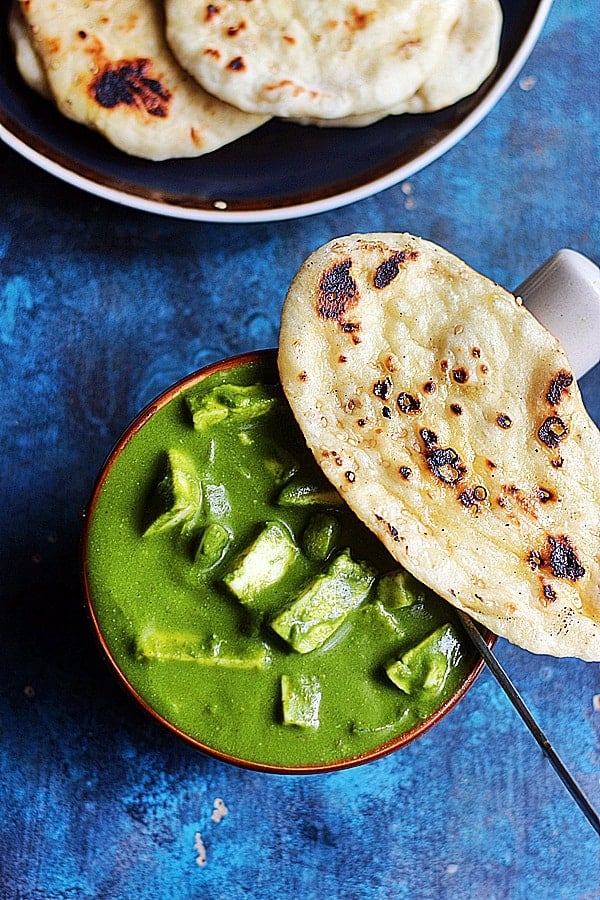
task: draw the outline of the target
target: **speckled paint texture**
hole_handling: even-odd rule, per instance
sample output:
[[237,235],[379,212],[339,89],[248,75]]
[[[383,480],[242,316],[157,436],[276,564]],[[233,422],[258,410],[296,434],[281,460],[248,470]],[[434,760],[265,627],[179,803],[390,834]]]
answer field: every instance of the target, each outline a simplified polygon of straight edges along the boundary
[[[485,672],[465,700],[417,744],[368,766],[327,776],[287,778],[250,773],[206,758],[150,721],[117,686],[95,645],[83,605],[76,562],[83,509],[103,458],[135,412],[165,386],[202,364],[233,352],[276,344],[281,303],[292,276],[310,251],[336,235],[357,231],[407,230],[436,241],[510,289],[559,248],[569,246],[600,261],[598,205],[599,18],[591,3],[557,0],[525,70],[488,117],[455,148],[407,182],[341,210],[289,222],[240,226],[178,222],[117,207],[66,186],[0,146],[0,555],[0,899],[5,900],[162,900],[306,897],[387,900],[555,900],[590,900],[600,897],[600,842],[491,676]],[[558,751],[595,804],[600,807],[600,665],[535,656],[499,640],[496,652]],[[593,370],[581,382],[589,412],[600,423],[600,369]]]

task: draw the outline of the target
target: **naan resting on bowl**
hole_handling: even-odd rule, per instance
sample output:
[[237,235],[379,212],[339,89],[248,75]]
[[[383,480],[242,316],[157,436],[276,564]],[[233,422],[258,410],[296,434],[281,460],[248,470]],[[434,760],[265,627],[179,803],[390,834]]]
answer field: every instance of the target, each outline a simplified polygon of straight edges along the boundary
[[321,468],[356,514],[376,533],[395,559],[421,581],[494,632],[533,652],[600,660],[600,433],[586,412],[568,360],[560,346],[515,297],[437,245],[406,234],[369,234],[340,237],[314,252],[301,267],[288,292],[282,314],[279,361],[282,384],[296,418]]
[[[114,145],[130,155],[156,160],[178,157],[195,157],[211,151],[253,130],[266,121],[268,117],[249,115],[207,94],[175,61],[165,41],[161,4],[151,0],[23,0],[14,14],[11,34],[15,45],[17,63],[26,82],[47,96],[49,92],[63,114],[100,132]],[[17,19],[21,13],[27,26],[24,30]]]
[[221,0],[213,5],[200,0],[166,0],[167,39],[178,61],[207,91],[246,111],[286,117],[340,118],[389,108],[412,96],[435,68],[466,0],[365,0],[359,5],[349,0],[269,0]]

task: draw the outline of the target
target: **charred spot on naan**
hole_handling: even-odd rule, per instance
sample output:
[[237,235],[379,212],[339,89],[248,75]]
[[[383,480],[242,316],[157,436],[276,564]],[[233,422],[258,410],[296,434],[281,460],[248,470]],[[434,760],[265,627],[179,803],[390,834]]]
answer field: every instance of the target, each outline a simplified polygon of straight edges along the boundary
[[378,266],[373,277],[373,285],[378,289],[382,289],[386,287],[398,276],[401,266],[408,260],[413,260],[418,258],[418,251],[414,250],[404,250],[393,252]]
[[569,426],[561,417],[554,415],[546,418],[539,427],[537,434],[541,443],[550,449],[556,449],[569,433]]
[[427,428],[423,428],[418,432],[423,444],[423,454],[427,467],[430,472],[439,483],[453,487],[464,480],[467,470],[457,451],[450,447],[439,446],[437,433]]
[[421,411],[421,400],[406,391],[402,391],[398,395],[396,403],[400,412],[409,415],[415,415]]
[[558,601],[560,592],[559,583],[547,581],[550,576],[564,583],[566,581],[574,583],[585,577],[586,571],[579,558],[578,552],[569,536],[563,534],[557,536],[547,535],[544,546],[540,549],[532,549],[527,556],[526,560],[532,570],[540,573],[540,601],[545,606]]
[[551,381],[546,394],[546,398],[549,404],[553,407],[558,407],[565,395],[568,395],[574,379],[572,373],[566,370],[560,370],[557,374]]
[[215,4],[207,4],[204,19],[209,22],[212,18],[217,16],[220,12],[220,7]]
[[571,539],[565,535],[554,536],[548,535],[544,547],[540,550],[532,549],[528,555],[527,560],[533,570],[549,570],[554,577],[573,581],[577,581],[585,575],[585,569],[581,564],[576,550]]
[[386,376],[384,379],[376,381],[373,387],[373,394],[381,400],[387,400],[391,397],[393,386],[393,382],[390,376]]
[[323,320],[336,320],[343,327],[347,310],[358,302],[359,296],[357,283],[350,274],[352,259],[347,259],[334,265],[328,270],[322,274],[319,285],[317,303],[317,313]]
[[161,83],[159,78],[151,77],[152,61],[148,59],[139,58],[131,60],[120,60],[116,62],[106,62],[90,86],[91,97],[101,106],[107,109],[111,109],[123,104],[142,110],[153,116],[166,117],[169,112],[169,103],[173,94]]

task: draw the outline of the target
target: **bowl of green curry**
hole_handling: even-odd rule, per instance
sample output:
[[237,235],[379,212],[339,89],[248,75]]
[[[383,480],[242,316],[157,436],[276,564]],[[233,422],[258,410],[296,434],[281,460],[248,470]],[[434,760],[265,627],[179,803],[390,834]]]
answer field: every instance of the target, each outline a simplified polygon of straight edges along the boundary
[[81,556],[85,594],[95,633],[113,670],[135,700],[161,724],[208,755],[246,768],[285,774],[326,772],[371,761],[409,744],[442,719],[471,688],[483,666],[450,606],[401,569],[371,532],[354,516],[319,470],[288,407],[278,380],[276,350],[253,352],[214,363],[173,385],[138,415],[112,449],[98,477],[85,516]]

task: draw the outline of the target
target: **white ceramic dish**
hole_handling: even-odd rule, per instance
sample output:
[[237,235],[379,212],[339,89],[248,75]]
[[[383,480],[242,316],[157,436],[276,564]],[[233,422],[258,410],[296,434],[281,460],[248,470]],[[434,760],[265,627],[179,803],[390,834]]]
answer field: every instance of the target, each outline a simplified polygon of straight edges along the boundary
[[361,200],[406,179],[441,156],[465,136],[486,116],[517,76],[533,48],[550,11],[552,0],[533,2],[503,1],[504,22],[498,66],[477,92],[448,109],[425,115],[392,116],[363,129],[321,129],[274,121],[230,145],[198,159],[152,163],[126,156],[109,145],[103,138],[65,119],[49,104],[26,87],[16,71],[5,26],[6,12],[0,30],[0,138],[17,152],[51,174],[96,196],[141,210],[186,219],[215,222],[251,222],[289,219],[329,210]]

